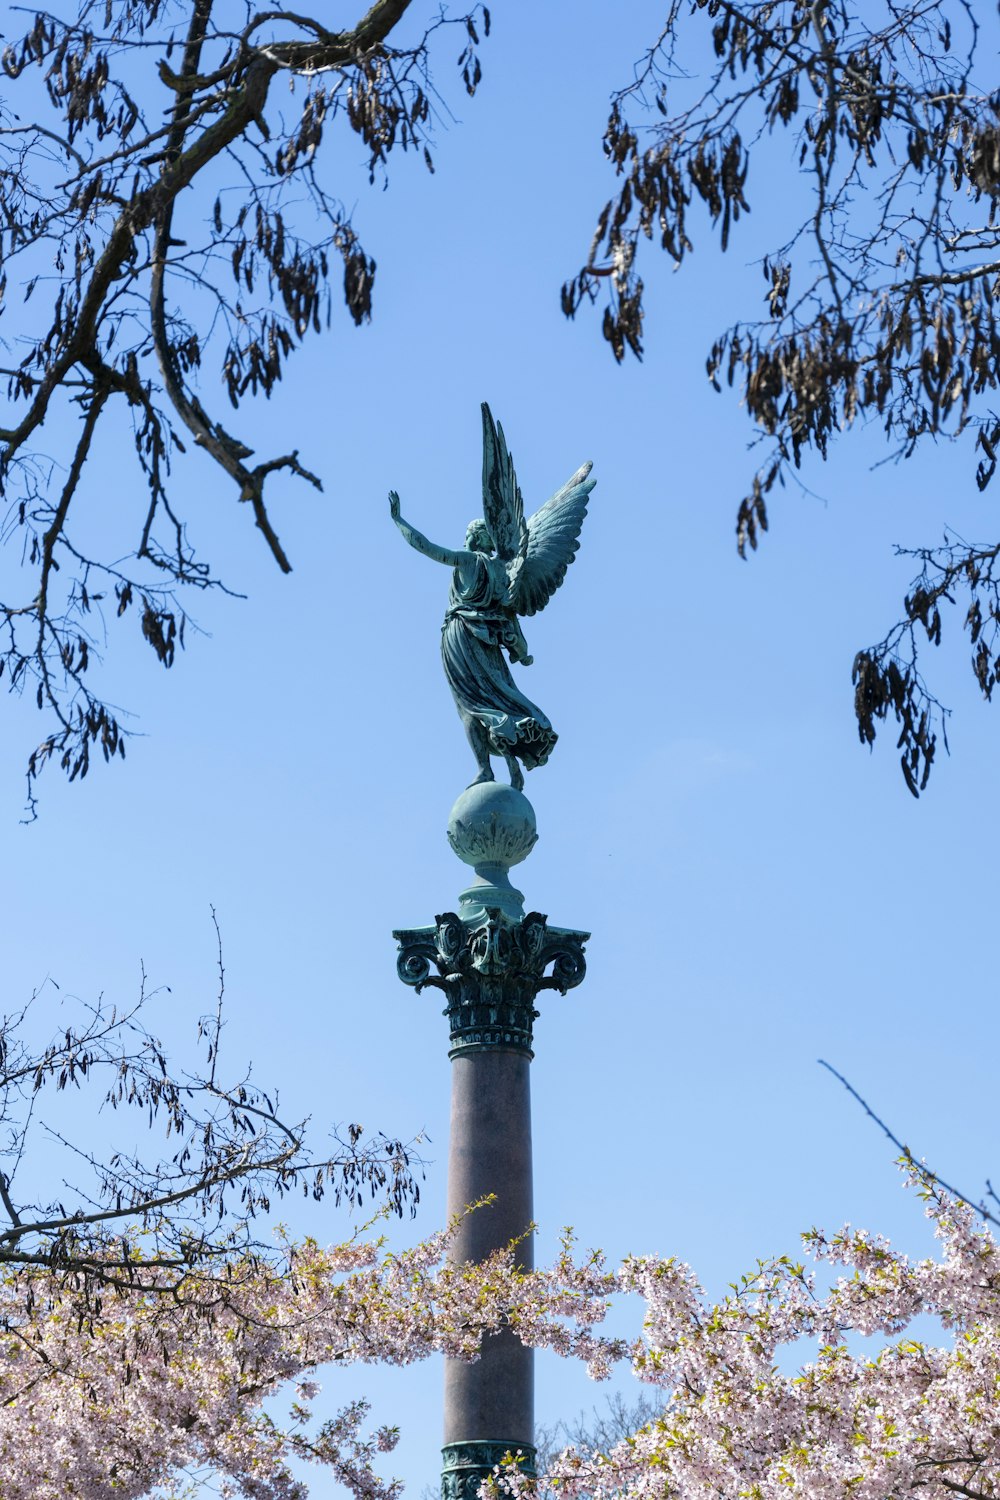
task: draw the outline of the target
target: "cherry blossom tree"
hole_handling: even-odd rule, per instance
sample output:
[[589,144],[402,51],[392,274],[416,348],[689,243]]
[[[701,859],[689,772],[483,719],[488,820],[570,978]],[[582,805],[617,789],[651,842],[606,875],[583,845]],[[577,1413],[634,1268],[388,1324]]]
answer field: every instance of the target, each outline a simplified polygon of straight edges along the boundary
[[[523,1496],[545,1488],[569,1499],[775,1500],[787,1494],[805,1500],[896,1500],[919,1493],[931,1500],[997,1500],[1000,1484],[1000,1249],[977,1213],[909,1163],[910,1184],[924,1197],[939,1253],[915,1261],[864,1229],[804,1235],[808,1264],[784,1255],[759,1264],[718,1302],[706,1297],[689,1267],[672,1258],[635,1257],[610,1274],[597,1255],[574,1256],[570,1247],[545,1271],[521,1271],[508,1250],[480,1266],[449,1264],[450,1230],[407,1252],[388,1254],[383,1243],[354,1242],[324,1251],[312,1242],[285,1245],[268,1273],[231,1266],[225,1293],[219,1271],[174,1285],[170,1299],[115,1289],[85,1318],[50,1271],[34,1270],[35,1304],[28,1318],[22,1295],[8,1296],[0,1345],[0,1457],[10,1500],[56,1500],[74,1492],[91,1500],[132,1499],[210,1472],[228,1493],[258,1500],[301,1500],[308,1492],[299,1464],[317,1464],[361,1500],[394,1500],[400,1486],[380,1473],[397,1436],[394,1427],[369,1428],[366,1404],[352,1399],[323,1421],[313,1415],[323,1373],[357,1362],[411,1363],[435,1352],[475,1359],[482,1335],[508,1325],[531,1345],[584,1361],[597,1379],[625,1358],[659,1404],[640,1429],[603,1450],[566,1449],[536,1484],[512,1460],[487,1489]],[[644,1305],[643,1334],[633,1341],[603,1337],[598,1330],[612,1296],[640,1297]]]
[[[382,1243],[357,1240],[325,1251],[312,1242],[285,1245],[268,1266],[232,1262],[169,1284],[152,1274],[141,1293],[114,1285],[84,1312],[59,1275],[34,1269],[5,1286],[0,1303],[0,1455],[4,1500],[136,1500],[158,1487],[180,1487],[194,1474],[215,1476],[224,1492],[259,1500],[300,1500],[308,1488],[290,1467],[296,1459],[321,1466],[359,1500],[393,1500],[400,1486],[378,1474],[379,1457],[395,1446],[396,1428],[366,1430],[367,1404],[354,1398],[318,1424],[312,1416],[319,1370],[361,1362],[407,1364],[439,1351],[453,1358],[476,1358],[483,1335],[509,1325],[531,1344],[587,1361],[596,1375],[603,1375],[625,1346],[596,1335],[613,1283],[595,1257],[575,1262],[568,1251],[545,1273],[518,1270],[511,1249],[478,1266],[447,1263],[454,1227],[412,1250],[390,1255]],[[118,1251],[140,1257],[142,1243],[131,1236]],[[26,1312],[23,1277],[29,1278],[34,1296]],[[284,1395],[289,1399],[285,1418],[275,1415]]]
[[[625,1358],[659,1405],[638,1430],[601,1451],[572,1447],[554,1457],[540,1485],[573,1500],[615,1498],[770,1500],[788,1494],[808,1500],[895,1500],[918,1490],[932,1499],[998,1500],[1000,1486],[1000,1251],[983,1217],[911,1162],[906,1165],[939,1242],[938,1255],[914,1261],[865,1229],[804,1235],[810,1266],[784,1255],[759,1264],[719,1302],[706,1297],[689,1267],[672,1258],[635,1257],[610,1274],[597,1254],[575,1257],[569,1244],[553,1267],[519,1271],[511,1249],[478,1266],[448,1263],[452,1229],[397,1255],[380,1242],[357,1240],[325,1251],[312,1242],[280,1245],[276,1254],[205,1263],[182,1277],[152,1262],[126,1284],[118,1271],[124,1261],[143,1266],[142,1234],[105,1242],[109,1273],[104,1283],[45,1267],[22,1266],[5,1278],[0,1316],[0,1456],[9,1500],[138,1497],[211,1472],[228,1493],[256,1500],[299,1500],[308,1493],[300,1462],[318,1464],[360,1500],[394,1500],[399,1485],[380,1474],[397,1435],[394,1427],[369,1428],[366,1403],[352,1398],[330,1417],[314,1416],[323,1372],[359,1362],[411,1363],[433,1353],[475,1359],[483,1335],[509,1325],[529,1344],[584,1361],[598,1380]],[[603,1337],[598,1330],[612,1298],[623,1295],[644,1301],[643,1333],[633,1341]],[[519,1496],[539,1487],[511,1466],[494,1483]]]
[[[898,1500],[914,1494],[932,1500],[994,1500],[1000,1493],[1000,1248],[977,1210],[946,1192],[932,1175],[905,1162],[911,1186],[921,1193],[940,1248],[937,1256],[913,1261],[875,1234],[848,1226],[832,1237],[814,1229],[803,1237],[812,1268],[785,1255],[760,1264],[717,1303],[706,1297],[689,1267],[675,1260],[646,1257],[627,1260],[615,1277],[618,1291],[639,1295],[645,1303],[644,1333],[631,1352],[639,1381],[661,1394],[662,1409],[640,1429],[605,1451],[570,1448],[554,1459],[543,1484],[567,1500],[707,1500],[795,1500]],[[514,1493],[532,1489],[532,1483],[512,1469],[496,1483]],[[930,1319],[944,1337],[927,1338]]]
[[[378,1477],[377,1456],[393,1447],[392,1429],[365,1430],[365,1402],[350,1398],[335,1414],[312,1420],[317,1370],[360,1362],[404,1364],[436,1352],[474,1359],[483,1335],[509,1325],[534,1345],[586,1360],[598,1376],[624,1355],[624,1345],[595,1334],[614,1284],[597,1256],[575,1261],[568,1248],[548,1272],[524,1273],[514,1264],[514,1246],[480,1267],[447,1263],[454,1227],[399,1255],[369,1235],[326,1249],[260,1231],[288,1194],[330,1200],[360,1215],[400,1216],[417,1204],[419,1159],[412,1146],[352,1125],[335,1134],[333,1150],[313,1151],[304,1122],[284,1114],[278,1096],[223,1060],[224,972],[220,947],[217,1003],[198,1026],[202,1055],[178,1067],[146,1024],[156,997],[144,983],[131,1008],[64,998],[49,983],[17,1012],[0,1017],[0,1487],[4,1500],[122,1500],[185,1484],[192,1472],[213,1474],[227,1490],[257,1500],[293,1500],[307,1491],[288,1466],[296,1459],[323,1465],[360,1500],[390,1500],[398,1487]],[[138,1119],[117,1120],[110,1149],[101,1150],[99,1121],[88,1119],[88,1105]],[[142,1125],[166,1127],[168,1153],[162,1157],[142,1139]],[[275,1417],[270,1400],[288,1398],[287,1418]]]

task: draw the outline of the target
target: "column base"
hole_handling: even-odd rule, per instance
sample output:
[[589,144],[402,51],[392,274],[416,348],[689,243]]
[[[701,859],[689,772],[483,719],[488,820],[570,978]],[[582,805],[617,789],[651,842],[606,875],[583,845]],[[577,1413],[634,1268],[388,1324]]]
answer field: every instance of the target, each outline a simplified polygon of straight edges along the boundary
[[442,1450],[441,1500],[478,1500],[478,1489],[482,1482],[492,1476],[494,1468],[501,1463],[508,1454],[520,1456],[520,1469],[534,1478],[536,1471],[536,1450],[533,1445],[522,1442],[497,1440],[476,1440],[451,1443],[444,1446]]

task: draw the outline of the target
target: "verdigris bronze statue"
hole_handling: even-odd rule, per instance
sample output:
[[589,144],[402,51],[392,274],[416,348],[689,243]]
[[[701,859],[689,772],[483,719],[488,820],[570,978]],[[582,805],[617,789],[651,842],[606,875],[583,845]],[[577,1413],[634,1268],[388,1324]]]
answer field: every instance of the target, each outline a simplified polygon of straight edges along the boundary
[[596,482],[588,477],[592,464],[586,463],[526,523],[521,492],[501,426],[495,424],[487,404],[483,403],[483,517],[469,524],[463,549],[453,550],[430,541],[401,517],[398,493],[390,491],[390,512],[401,533],[418,552],[453,569],[448,606],[442,629],[442,654],[445,673],[480,771],[472,784],[494,780],[490,756],[503,756],[515,790],[524,788],[520,763],[530,770],[545,763],[558,737],[546,715],[518,690],[503,654],[505,650],[511,661],[530,666],[532,661],[517,617],[540,611],[560,585],[579,545],[578,540],[590,492]]

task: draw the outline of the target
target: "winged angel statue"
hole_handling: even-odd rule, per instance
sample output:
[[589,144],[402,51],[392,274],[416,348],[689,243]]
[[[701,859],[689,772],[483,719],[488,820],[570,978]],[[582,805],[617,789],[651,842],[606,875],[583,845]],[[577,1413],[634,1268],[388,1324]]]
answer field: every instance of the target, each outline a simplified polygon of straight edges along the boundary
[[503,756],[515,790],[523,789],[523,775],[518,761],[530,770],[546,762],[558,738],[548,718],[516,686],[503,653],[514,663],[532,664],[517,616],[534,614],[543,608],[561,584],[579,546],[578,540],[590,492],[596,482],[588,477],[592,466],[588,461],[526,523],[521,492],[501,426],[495,424],[487,404],[483,402],[483,518],[469,524],[463,550],[452,550],[430,541],[401,517],[398,493],[389,492],[391,516],[409,544],[424,555],[454,569],[442,633],[442,654],[445,673],[480,771],[472,784],[494,780],[490,756]]

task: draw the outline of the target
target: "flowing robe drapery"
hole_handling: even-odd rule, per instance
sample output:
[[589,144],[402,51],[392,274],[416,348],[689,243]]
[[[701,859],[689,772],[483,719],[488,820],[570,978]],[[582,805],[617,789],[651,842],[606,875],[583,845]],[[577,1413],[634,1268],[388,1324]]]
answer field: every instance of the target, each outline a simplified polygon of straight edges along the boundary
[[516,686],[502,652],[507,651],[513,661],[524,661],[527,655],[526,644],[509,597],[510,589],[506,566],[502,560],[477,553],[475,574],[463,585],[460,568],[454,569],[447,611],[442,629],[442,655],[445,673],[463,723],[476,722],[486,731],[491,753],[515,755],[528,770],[544,764],[558,738],[548,719]]

